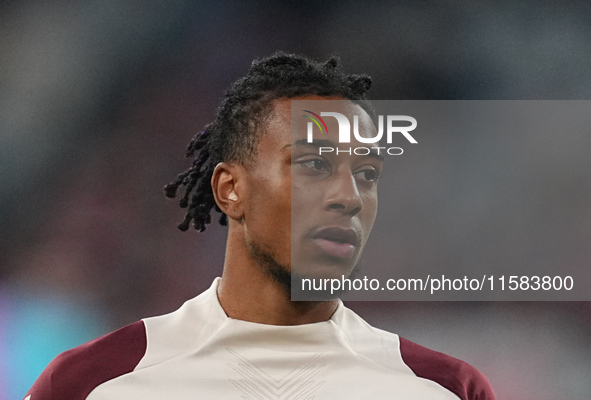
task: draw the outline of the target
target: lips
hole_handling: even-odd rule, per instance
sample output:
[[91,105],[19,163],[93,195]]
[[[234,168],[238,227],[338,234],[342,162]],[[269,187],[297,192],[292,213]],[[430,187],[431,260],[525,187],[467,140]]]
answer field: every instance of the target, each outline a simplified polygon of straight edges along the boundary
[[352,228],[328,227],[315,232],[312,238],[313,242],[325,252],[332,256],[345,259],[352,257],[359,244],[359,238],[356,232]]

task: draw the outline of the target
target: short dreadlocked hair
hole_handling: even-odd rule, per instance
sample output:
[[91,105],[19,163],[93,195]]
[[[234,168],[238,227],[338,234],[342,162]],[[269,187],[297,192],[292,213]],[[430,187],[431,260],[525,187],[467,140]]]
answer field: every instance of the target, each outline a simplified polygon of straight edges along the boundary
[[204,231],[207,224],[211,223],[211,214],[212,208],[222,214],[219,221],[221,225],[227,225],[227,217],[215,203],[211,182],[213,171],[219,162],[238,162],[244,165],[254,158],[259,136],[273,100],[281,98],[295,98],[310,95],[316,95],[326,97],[339,97],[349,100],[366,100],[365,94],[372,84],[371,78],[367,75],[344,74],[339,58],[334,56],[323,63],[315,61],[303,56],[278,52],[269,57],[253,61],[250,69],[246,76],[239,79],[226,91],[223,99],[217,110],[215,119],[191,140],[186,151],[186,157],[195,157],[191,167],[177,176],[175,180],[164,187],[165,195],[170,198],[175,198],[179,187],[185,185],[185,191],[179,202],[180,208],[188,208],[184,219],[177,227],[182,231],[186,231],[193,220],[194,227],[200,232]]

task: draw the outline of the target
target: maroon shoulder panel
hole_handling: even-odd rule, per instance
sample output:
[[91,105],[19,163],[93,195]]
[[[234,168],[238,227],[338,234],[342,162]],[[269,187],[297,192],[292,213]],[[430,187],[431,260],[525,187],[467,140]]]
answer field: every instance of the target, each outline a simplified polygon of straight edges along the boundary
[[139,321],[111,333],[58,355],[44,370],[27,394],[31,396],[31,400],[84,400],[93,389],[103,383],[130,372],[134,369],[145,354],[147,343],[144,323]]
[[463,400],[494,400],[496,399],[490,384],[484,375],[472,366],[462,361],[442,353],[431,350],[400,337],[400,347],[402,359],[413,371],[418,376],[435,382],[446,388],[455,394]]

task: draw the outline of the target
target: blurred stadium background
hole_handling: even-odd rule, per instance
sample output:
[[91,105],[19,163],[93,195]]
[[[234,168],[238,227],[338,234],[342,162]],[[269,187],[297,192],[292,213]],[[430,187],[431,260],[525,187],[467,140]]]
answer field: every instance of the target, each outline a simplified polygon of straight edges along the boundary
[[[49,2],[25,0],[0,2],[0,399],[20,399],[49,361],[60,352],[143,317],[169,312],[203,290],[221,273],[225,230],[213,225],[205,234],[183,233],[175,228],[184,213],[162,196],[162,186],[187,167],[183,150],[193,134],[211,119],[224,88],[247,70],[251,60],[281,49],[323,59],[337,52],[349,72],[366,72],[374,78],[373,99],[587,99],[591,97],[591,8],[587,4],[515,1],[487,2],[443,1],[432,4],[425,2],[286,2],[214,2],[179,0],[127,1],[61,0]],[[429,347],[459,357],[476,366],[488,376],[500,400],[590,399],[591,392],[591,307],[586,303],[429,303],[366,303],[350,304],[371,323]],[[405,219],[395,229],[411,229],[412,219]],[[579,218],[589,221],[589,204]],[[591,228],[582,239],[591,242]],[[577,261],[589,266],[589,258]]]

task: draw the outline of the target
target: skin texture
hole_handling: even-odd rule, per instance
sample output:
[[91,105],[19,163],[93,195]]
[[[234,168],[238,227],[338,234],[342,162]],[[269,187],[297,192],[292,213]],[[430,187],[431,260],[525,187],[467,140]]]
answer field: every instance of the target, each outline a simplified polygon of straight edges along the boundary
[[[382,161],[375,157],[343,154],[330,154],[319,156],[317,147],[306,143],[306,118],[294,118],[294,136],[291,127],[291,99],[278,99],[272,102],[265,129],[259,138],[255,160],[245,165],[237,163],[220,163],[213,174],[212,185],[216,202],[229,218],[229,229],[222,281],[218,289],[220,303],[229,317],[259,323],[278,325],[295,325],[328,320],[337,307],[337,301],[291,302],[289,289],[277,276],[288,277],[292,268],[304,277],[319,277],[348,276],[358,262],[374,222],[377,209],[377,179],[382,167]],[[358,106],[348,101],[332,102],[316,102],[327,98],[308,96],[297,100],[317,100],[312,103],[316,110],[339,112],[346,115],[360,114],[360,130],[364,136],[375,136],[375,127],[365,112]],[[326,241],[318,237],[326,227],[354,232],[357,239],[353,251],[339,257],[326,250]],[[332,141],[335,147],[349,147],[338,144],[338,127],[336,119],[327,117],[328,134],[316,135],[319,139]],[[368,146],[357,142],[353,137],[351,147]]]

